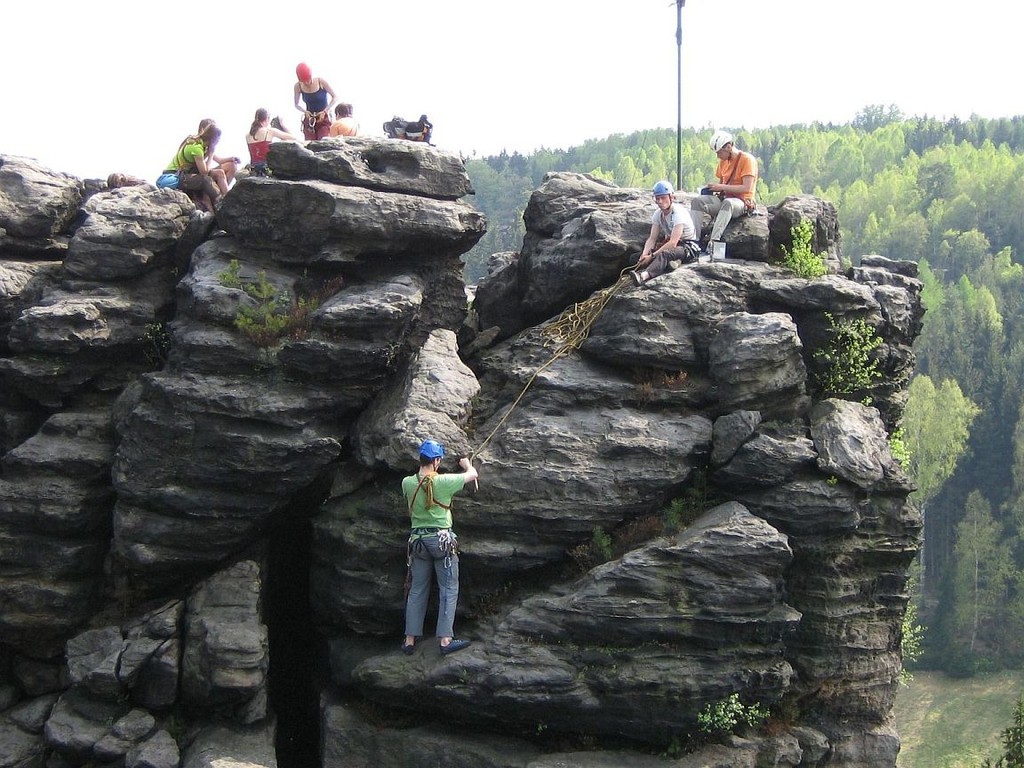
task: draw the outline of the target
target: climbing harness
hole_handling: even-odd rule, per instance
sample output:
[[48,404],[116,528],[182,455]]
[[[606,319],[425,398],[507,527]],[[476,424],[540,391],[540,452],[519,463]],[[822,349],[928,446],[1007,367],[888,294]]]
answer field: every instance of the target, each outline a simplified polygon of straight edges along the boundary
[[[407,544],[407,569],[404,587],[405,598],[407,600],[412,581],[412,564],[414,552],[422,551],[426,546],[423,542],[423,538],[436,535],[438,539],[438,548],[445,554],[444,561],[444,567],[447,571],[452,565],[452,557],[458,554],[458,542],[456,534],[449,528],[431,527],[415,527],[411,529]],[[426,507],[437,506],[451,512],[452,504],[444,504],[434,498],[433,491],[433,478],[438,474],[432,471],[422,475],[417,486],[409,502],[409,512],[411,520],[413,505],[420,490],[424,488]]]
[[407,544],[407,588],[411,581],[411,569],[414,552],[422,552],[427,548],[422,539],[431,536],[437,536],[438,542],[438,548],[444,555],[444,569],[450,569],[452,564],[452,557],[458,554],[458,536],[449,528],[413,528],[410,533]]
[[313,113],[309,113],[309,117],[307,121],[309,131],[315,131],[316,127],[328,118],[328,114],[326,110]]
[[452,564],[452,556],[457,554],[457,537],[451,529],[443,529],[438,532],[438,545],[440,550],[445,553],[444,566],[446,570],[450,569]]

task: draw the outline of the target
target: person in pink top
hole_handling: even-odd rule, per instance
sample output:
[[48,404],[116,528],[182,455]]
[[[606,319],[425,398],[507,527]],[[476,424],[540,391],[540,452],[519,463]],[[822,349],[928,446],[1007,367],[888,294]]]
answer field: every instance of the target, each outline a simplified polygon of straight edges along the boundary
[[246,140],[250,155],[249,173],[253,176],[267,176],[266,159],[270,145],[274,139],[289,141],[298,141],[297,137],[271,126],[268,110],[260,107],[255,113],[253,122],[247,135]]

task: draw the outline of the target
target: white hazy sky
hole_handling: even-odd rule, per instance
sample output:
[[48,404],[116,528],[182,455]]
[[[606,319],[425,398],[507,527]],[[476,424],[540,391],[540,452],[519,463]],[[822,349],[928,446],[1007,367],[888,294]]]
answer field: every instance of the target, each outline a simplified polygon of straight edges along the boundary
[[[305,61],[332,85],[340,100],[353,103],[363,134],[382,136],[381,124],[396,114],[411,120],[426,112],[434,124],[434,144],[466,156],[567,148],[611,134],[677,126],[676,0],[522,0],[498,4],[483,0],[404,0],[304,3],[215,0],[192,4],[162,0],[92,0],[88,2],[9,2],[0,14],[4,33],[0,56],[0,154],[32,156],[54,170],[100,179],[117,170],[153,180],[202,117],[214,117],[225,132],[217,153],[248,158],[244,137],[258,106],[283,117],[288,128],[298,133],[299,117],[292,98],[295,64]],[[778,124],[851,121],[866,105],[897,105],[906,115],[1007,117],[1024,113],[1019,82],[1020,34],[1004,0],[686,0],[682,13],[682,120],[684,127],[760,128]]]

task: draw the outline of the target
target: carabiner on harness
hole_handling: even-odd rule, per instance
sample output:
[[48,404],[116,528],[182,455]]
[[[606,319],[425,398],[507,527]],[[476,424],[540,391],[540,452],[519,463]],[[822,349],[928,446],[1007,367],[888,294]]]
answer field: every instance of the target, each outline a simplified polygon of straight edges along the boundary
[[451,529],[443,529],[438,532],[438,546],[440,550],[445,553],[444,564],[445,569],[450,569],[452,564],[452,557],[457,551],[457,537]]

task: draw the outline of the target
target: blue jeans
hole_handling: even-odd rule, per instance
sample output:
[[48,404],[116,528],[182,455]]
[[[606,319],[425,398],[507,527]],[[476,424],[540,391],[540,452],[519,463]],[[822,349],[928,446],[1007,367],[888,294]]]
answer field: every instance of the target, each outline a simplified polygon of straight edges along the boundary
[[453,627],[459,590],[459,563],[457,553],[447,554],[439,546],[437,533],[419,539],[411,544],[412,564],[412,582],[406,605],[405,635],[422,637],[425,617],[431,586],[431,570],[435,573],[439,588],[439,605],[436,629],[436,637],[454,637]]

